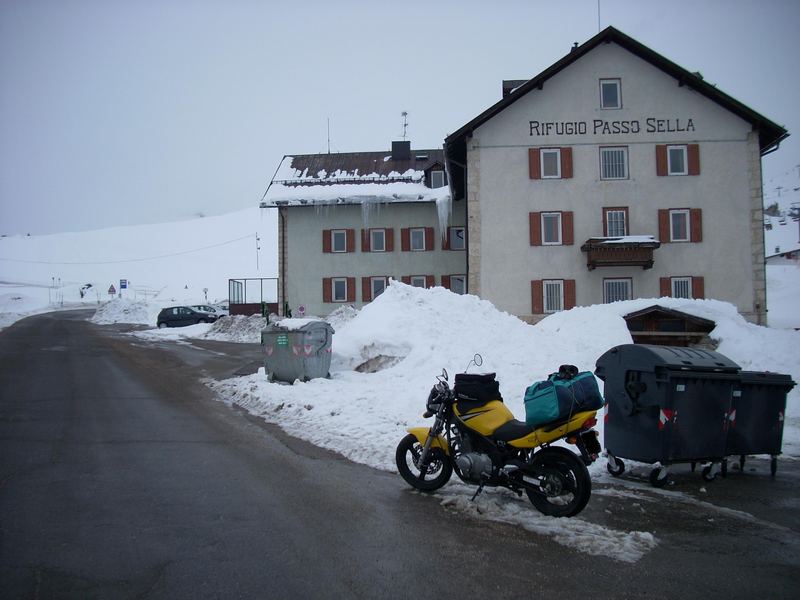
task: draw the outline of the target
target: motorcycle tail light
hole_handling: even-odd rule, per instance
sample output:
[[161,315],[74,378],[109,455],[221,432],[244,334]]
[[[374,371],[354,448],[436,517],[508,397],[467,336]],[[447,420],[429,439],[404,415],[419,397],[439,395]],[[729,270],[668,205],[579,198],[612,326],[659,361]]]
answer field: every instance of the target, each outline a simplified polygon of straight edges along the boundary
[[592,417],[583,422],[582,429],[590,429],[596,425],[597,421],[596,417]]
[[576,444],[577,442],[577,437],[575,436],[571,436],[567,438],[566,439],[565,441],[570,444]]

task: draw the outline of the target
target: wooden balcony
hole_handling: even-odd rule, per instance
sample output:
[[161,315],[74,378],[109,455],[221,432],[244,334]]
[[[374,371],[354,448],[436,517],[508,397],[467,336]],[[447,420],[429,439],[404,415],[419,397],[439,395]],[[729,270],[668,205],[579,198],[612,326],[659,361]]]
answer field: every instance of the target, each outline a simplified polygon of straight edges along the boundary
[[590,271],[598,267],[641,267],[645,269],[652,268],[654,263],[653,256],[653,250],[660,247],[660,242],[651,236],[628,236],[615,238],[607,237],[590,238],[581,246],[581,250],[587,253],[587,266]]

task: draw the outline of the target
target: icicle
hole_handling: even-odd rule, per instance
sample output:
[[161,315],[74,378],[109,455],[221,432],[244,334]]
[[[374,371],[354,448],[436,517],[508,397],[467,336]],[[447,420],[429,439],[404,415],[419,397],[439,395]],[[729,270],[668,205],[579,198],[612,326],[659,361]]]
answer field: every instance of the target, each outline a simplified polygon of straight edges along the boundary
[[452,211],[451,195],[448,193],[436,198],[438,225],[442,241],[446,240],[448,227]]

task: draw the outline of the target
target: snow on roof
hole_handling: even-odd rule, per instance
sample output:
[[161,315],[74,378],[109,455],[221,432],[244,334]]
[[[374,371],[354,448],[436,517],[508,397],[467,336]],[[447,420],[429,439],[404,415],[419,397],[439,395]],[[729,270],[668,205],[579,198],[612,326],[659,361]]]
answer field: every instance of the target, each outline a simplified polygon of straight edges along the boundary
[[352,204],[379,202],[439,202],[450,197],[449,187],[429,188],[425,183],[425,174],[427,170],[444,163],[442,150],[419,150],[411,153],[411,159],[396,160],[384,152],[350,153],[288,156],[284,157],[263,199],[264,206]]
[[765,214],[764,219],[765,229],[764,233],[765,249],[765,256],[768,258],[788,252],[796,251],[800,250],[800,223],[789,217],[772,217]]

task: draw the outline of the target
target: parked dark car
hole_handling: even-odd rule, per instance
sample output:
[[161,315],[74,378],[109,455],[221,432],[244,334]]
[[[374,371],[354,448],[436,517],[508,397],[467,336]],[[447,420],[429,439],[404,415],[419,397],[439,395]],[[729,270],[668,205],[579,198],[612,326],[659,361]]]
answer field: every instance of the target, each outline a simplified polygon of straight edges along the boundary
[[203,323],[210,323],[215,322],[218,318],[216,314],[203,312],[198,311],[188,306],[175,306],[162,309],[157,318],[157,325],[159,328],[170,327],[179,327]]

